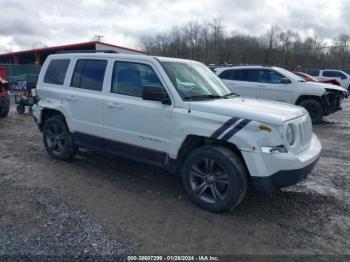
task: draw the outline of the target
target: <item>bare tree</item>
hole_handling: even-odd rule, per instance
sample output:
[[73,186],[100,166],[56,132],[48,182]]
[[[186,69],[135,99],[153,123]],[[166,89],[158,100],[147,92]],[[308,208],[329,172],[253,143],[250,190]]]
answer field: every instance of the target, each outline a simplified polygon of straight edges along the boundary
[[333,41],[334,47],[327,47],[326,43],[316,38],[310,37],[303,39],[298,32],[291,30],[282,30],[279,26],[274,26],[264,33],[259,36],[252,36],[236,32],[229,34],[225,33],[225,29],[220,20],[213,20],[201,22],[192,21],[180,27],[174,27],[170,31],[153,36],[145,36],[140,38],[140,47],[149,54],[193,59],[201,61],[207,64],[260,64],[281,66],[289,69],[310,68],[322,68],[326,67],[341,68],[350,68],[350,36],[343,34]]

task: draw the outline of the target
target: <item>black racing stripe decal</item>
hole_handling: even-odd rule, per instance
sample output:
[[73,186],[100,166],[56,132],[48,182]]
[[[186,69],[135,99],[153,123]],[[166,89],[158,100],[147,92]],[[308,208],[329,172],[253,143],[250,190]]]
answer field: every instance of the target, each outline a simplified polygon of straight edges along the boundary
[[223,140],[227,141],[228,140],[234,135],[247,125],[251,120],[243,119],[245,120],[243,120],[236,126],[228,132],[222,137],[222,141]]
[[212,138],[216,139],[231,126],[239,120],[239,118],[234,117],[232,118],[227,121],[212,134],[211,137]]

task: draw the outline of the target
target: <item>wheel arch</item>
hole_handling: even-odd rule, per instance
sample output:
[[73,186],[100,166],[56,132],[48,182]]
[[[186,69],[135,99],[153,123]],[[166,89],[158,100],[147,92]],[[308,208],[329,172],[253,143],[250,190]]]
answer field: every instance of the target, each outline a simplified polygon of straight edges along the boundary
[[60,111],[56,109],[48,108],[43,108],[42,112],[41,119],[39,126],[40,131],[42,132],[45,124],[47,120],[48,119],[53,116],[55,115],[59,115],[63,117],[67,123],[65,115]]
[[302,102],[306,100],[312,99],[318,101],[323,107],[323,104],[321,98],[319,96],[311,95],[304,95],[300,96],[297,100],[295,104],[298,105]]
[[185,160],[187,155],[193,150],[201,146],[208,145],[219,145],[227,148],[237,154],[237,156],[241,159],[245,166],[248,172],[249,173],[248,169],[247,169],[245,161],[241,152],[235,144],[224,141],[203,136],[193,135],[187,135],[180,148],[178,152],[177,158],[174,160],[170,161],[169,166],[170,172],[177,174],[177,175],[181,175],[181,171]]

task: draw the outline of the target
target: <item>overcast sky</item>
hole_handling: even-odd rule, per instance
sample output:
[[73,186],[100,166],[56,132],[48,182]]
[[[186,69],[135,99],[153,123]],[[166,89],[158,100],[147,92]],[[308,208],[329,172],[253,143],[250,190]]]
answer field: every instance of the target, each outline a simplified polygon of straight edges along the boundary
[[44,44],[49,46],[67,44],[88,41],[95,35],[104,35],[103,41],[138,49],[138,38],[143,35],[151,35],[168,30],[175,26],[179,26],[194,19],[200,21],[214,19],[221,19],[228,32],[238,31],[258,36],[273,25],[278,25],[284,29],[291,29],[296,30],[305,36],[309,35],[324,39],[332,39],[342,33],[350,34],[350,0],[295,0],[291,1],[281,0],[199,0],[96,0],[61,0],[57,1],[45,0],[0,0],[1,11],[0,18],[0,52],[30,49]]

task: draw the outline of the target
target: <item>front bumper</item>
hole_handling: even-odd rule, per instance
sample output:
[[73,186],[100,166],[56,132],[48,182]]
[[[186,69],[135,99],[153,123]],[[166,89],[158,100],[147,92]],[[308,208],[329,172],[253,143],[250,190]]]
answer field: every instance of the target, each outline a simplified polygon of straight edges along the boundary
[[280,188],[296,184],[307,177],[319,159],[321,152],[321,145],[316,135],[313,134],[310,146],[307,150],[297,155],[290,152],[284,153],[273,154],[253,152],[241,152],[245,160],[255,188],[258,192],[269,193],[276,191]]
[[328,115],[342,109],[341,105],[343,100],[343,99],[348,98],[348,94],[349,95],[347,91],[342,92],[340,91],[328,91],[320,97],[323,105],[324,113],[324,115]]

